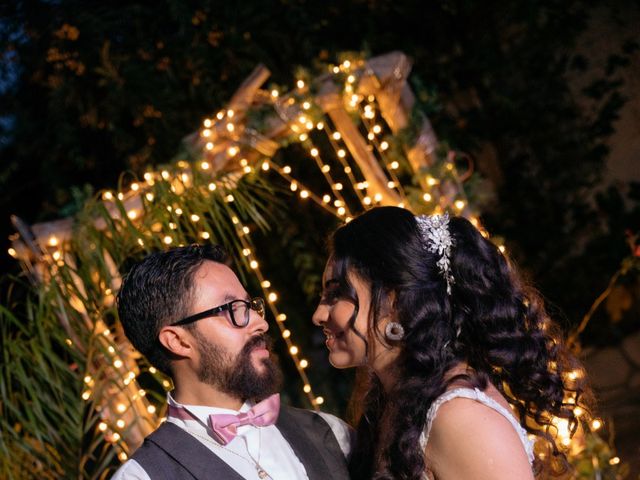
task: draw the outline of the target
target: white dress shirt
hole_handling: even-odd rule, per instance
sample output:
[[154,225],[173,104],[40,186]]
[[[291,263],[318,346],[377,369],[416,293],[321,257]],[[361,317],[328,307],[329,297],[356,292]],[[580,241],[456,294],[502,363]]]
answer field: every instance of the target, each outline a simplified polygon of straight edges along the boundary
[[[173,406],[186,409],[195,419],[184,419],[168,416],[167,420],[188,432],[245,479],[260,480],[256,463],[270,476],[266,477],[275,480],[309,479],[304,466],[299,460],[291,447],[275,425],[260,427],[246,425],[237,427],[237,436],[223,447],[208,432],[208,415],[221,413],[234,414],[248,411],[252,405],[245,403],[239,411],[214,407],[181,405],[168,394],[168,403]],[[344,455],[348,458],[351,450],[353,431],[346,423],[333,415],[318,412],[331,428]],[[151,480],[139,463],[130,458],[116,472],[111,480]]]

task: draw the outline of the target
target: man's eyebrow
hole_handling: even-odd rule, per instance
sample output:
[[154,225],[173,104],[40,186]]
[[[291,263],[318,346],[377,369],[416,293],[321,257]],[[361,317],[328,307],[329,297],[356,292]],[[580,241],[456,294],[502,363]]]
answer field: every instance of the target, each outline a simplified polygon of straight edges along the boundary
[[249,294],[245,292],[243,295],[237,295],[229,293],[227,293],[224,297],[224,302],[230,302],[236,300],[243,300],[247,301],[251,300]]

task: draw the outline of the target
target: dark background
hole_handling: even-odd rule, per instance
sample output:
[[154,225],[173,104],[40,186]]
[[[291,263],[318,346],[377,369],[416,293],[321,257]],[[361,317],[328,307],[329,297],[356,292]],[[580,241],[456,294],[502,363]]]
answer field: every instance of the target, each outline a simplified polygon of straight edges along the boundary
[[[312,1],[293,0],[227,1],[5,1],[0,8],[0,156],[0,236],[3,242],[1,266],[8,275],[20,272],[17,263],[6,254],[12,213],[31,224],[74,214],[99,188],[115,188],[122,172],[142,173],[148,166],[169,162],[179,149],[182,137],[197,129],[204,117],[220,109],[258,62],[272,70],[271,83],[292,86],[296,67],[334,60],[338,52],[353,51],[374,55],[400,49],[414,60],[412,84],[421,99],[429,99],[427,112],[440,139],[451,147],[468,153],[485,180],[483,197],[476,200],[488,231],[505,239],[507,248],[530,280],[542,291],[552,312],[568,329],[576,325],[630,252],[626,234],[636,232],[640,223],[638,144],[624,140],[637,138],[639,129],[638,86],[639,44],[637,29],[640,7],[635,1],[522,0],[518,1],[402,1],[390,0]],[[321,272],[323,236],[332,223],[320,221],[315,236],[284,222],[276,227],[278,242],[264,242],[265,257],[281,286],[304,280],[299,272]],[[638,280],[628,275],[621,280],[622,291],[597,313],[582,337],[584,345],[613,345],[638,328]],[[304,301],[289,306],[299,320],[295,332],[307,332],[312,302],[308,291],[300,292]],[[309,334],[307,344],[312,362],[326,363],[320,340]],[[336,401],[342,409],[349,388],[340,386]]]

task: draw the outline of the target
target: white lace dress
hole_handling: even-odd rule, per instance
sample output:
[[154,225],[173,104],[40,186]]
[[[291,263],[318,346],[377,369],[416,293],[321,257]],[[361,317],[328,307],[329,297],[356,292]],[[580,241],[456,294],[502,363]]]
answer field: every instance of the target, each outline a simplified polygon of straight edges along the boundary
[[[426,426],[420,437],[420,444],[423,451],[426,447],[433,422],[439,408],[445,403],[456,398],[465,398],[477,401],[501,414],[510,422],[518,434],[527,455],[530,464],[532,464],[534,459],[533,442],[528,436],[526,431],[519,423],[510,411],[479,389],[465,388],[458,388],[447,391],[434,401],[427,413],[427,421]],[[433,479],[432,474],[430,472],[423,477],[426,479]]]

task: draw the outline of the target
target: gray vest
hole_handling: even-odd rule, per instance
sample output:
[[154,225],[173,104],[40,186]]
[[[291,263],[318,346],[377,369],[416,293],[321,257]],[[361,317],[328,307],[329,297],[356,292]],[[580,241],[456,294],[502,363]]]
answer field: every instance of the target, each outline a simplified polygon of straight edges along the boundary
[[[137,461],[147,473],[152,480],[223,480],[242,480],[241,476],[200,442],[181,428],[171,423],[166,422],[146,438],[143,444],[131,458]],[[347,463],[333,432],[325,420],[321,416],[309,411],[282,406],[276,426],[292,448],[298,458],[305,467],[309,480],[349,480]]]

